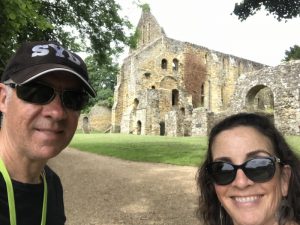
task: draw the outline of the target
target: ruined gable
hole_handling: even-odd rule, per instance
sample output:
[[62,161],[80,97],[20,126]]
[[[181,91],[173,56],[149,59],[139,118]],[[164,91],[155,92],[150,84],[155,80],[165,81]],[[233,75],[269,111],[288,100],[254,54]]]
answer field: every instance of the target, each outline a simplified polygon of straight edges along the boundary
[[143,12],[141,16],[136,29],[138,34],[139,39],[138,37],[137,49],[139,49],[145,46],[159,38],[163,36],[165,36],[165,34],[163,30],[158,23],[155,18],[151,13],[150,10],[143,10]]

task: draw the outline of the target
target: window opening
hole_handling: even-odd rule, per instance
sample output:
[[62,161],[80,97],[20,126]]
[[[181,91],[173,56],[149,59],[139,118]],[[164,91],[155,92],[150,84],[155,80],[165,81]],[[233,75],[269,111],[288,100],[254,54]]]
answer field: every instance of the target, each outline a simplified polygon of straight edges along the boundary
[[166,59],[162,59],[161,64],[161,68],[163,69],[167,69],[167,65],[168,63]]
[[204,84],[202,84],[201,87],[200,94],[201,92],[200,97],[200,105],[203,106],[204,106],[204,101],[205,97],[204,92]]
[[179,94],[178,90],[174,89],[172,91],[172,106],[174,106],[178,105],[179,98]]
[[178,71],[178,65],[179,63],[177,59],[173,59],[173,71]]

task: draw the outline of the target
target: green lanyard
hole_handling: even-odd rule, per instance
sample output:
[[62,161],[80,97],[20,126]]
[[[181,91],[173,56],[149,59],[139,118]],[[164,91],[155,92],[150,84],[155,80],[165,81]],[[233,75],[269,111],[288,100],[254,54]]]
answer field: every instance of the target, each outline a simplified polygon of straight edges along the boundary
[[[12,182],[2,159],[0,157],[0,171],[2,174],[4,178],[6,184],[8,197],[9,212],[11,225],[16,225],[16,214],[15,205],[14,194],[13,189]],[[43,172],[42,175],[44,186],[43,205],[42,212],[42,216],[41,225],[45,225],[46,223],[47,202],[47,197],[48,193],[45,172]]]

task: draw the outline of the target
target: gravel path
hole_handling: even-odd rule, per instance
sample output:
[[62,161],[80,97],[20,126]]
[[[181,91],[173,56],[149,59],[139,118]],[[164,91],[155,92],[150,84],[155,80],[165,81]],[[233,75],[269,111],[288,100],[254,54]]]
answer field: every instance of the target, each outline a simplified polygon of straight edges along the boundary
[[197,168],[148,163],[142,163],[126,161],[79,151],[74,149],[66,149],[60,155],[55,158],[50,160],[49,165],[60,175],[64,188],[65,207],[67,218],[67,225],[200,225],[195,216],[197,197],[197,193],[195,177]]

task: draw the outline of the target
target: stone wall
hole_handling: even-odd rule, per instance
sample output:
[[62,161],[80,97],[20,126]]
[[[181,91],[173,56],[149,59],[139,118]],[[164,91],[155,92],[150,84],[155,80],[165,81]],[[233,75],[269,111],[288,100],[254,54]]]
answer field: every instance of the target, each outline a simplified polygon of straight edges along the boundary
[[275,124],[284,134],[299,135],[300,133],[299,127],[300,125],[300,60],[295,61],[290,61],[274,67],[265,68],[251,73],[241,75],[236,84],[237,89],[231,100],[231,108],[232,113],[243,111],[255,111],[255,107],[253,107],[253,101],[257,93],[264,88],[271,90],[274,101],[274,108],[273,112]]
[[107,107],[101,106],[99,106],[95,105],[88,114],[84,114],[80,115],[79,121],[77,129],[81,130],[86,133],[93,131],[105,132],[109,132],[111,128],[111,109]]
[[193,111],[192,122],[192,136],[205,136],[207,135],[209,115],[206,110],[205,110],[202,108],[198,108]]
[[143,40],[139,40],[137,49],[131,49],[130,53],[124,61],[118,78],[114,96],[114,105],[112,109],[112,132],[129,133],[147,135],[198,136],[207,135],[213,125],[222,118],[231,114],[244,111],[253,111],[265,110],[275,120],[275,124],[286,134],[299,134],[300,119],[299,100],[300,96],[299,77],[299,62],[286,63],[273,68],[256,62],[223,53],[190,43],[183,42],[168,38],[149,11],[141,17],[137,30],[143,31]]

